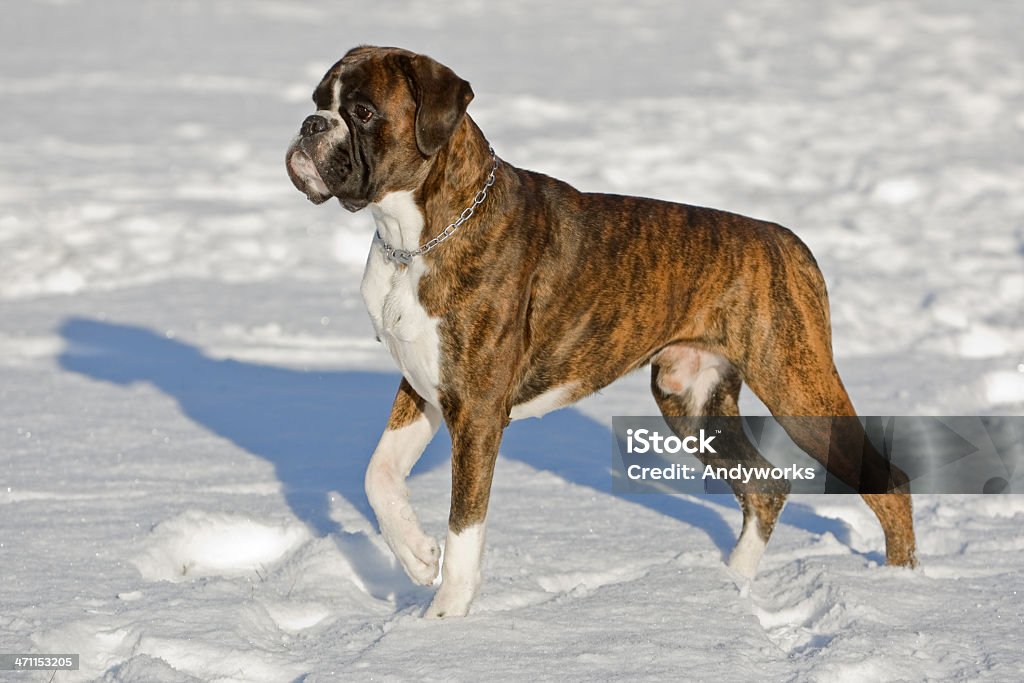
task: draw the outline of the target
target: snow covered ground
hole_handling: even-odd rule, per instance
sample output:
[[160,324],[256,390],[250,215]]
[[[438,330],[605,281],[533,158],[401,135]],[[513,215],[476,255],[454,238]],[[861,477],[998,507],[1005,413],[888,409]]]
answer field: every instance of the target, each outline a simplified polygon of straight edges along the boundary
[[[26,2],[6,6],[0,29],[0,492],[0,652],[81,653],[81,670],[53,680],[159,681],[428,680],[527,676],[540,679],[867,680],[1017,679],[1024,668],[1024,496],[919,496],[915,504],[922,569],[911,573],[881,566],[881,531],[859,498],[796,497],[788,505],[757,580],[739,585],[721,563],[735,539],[740,515],[730,497],[616,497],[609,492],[610,415],[656,413],[642,372],[578,406],[509,429],[494,487],[483,592],[469,618],[438,623],[418,618],[432,593],[408,582],[378,535],[362,491],[362,471],[387,415],[398,375],[372,336],[356,287],[371,234],[370,217],[307,203],[284,175],[283,149],[308,110],[311,89],[326,67],[356,43],[395,44],[434,55],[473,83],[477,96],[470,110],[503,158],[591,189],[650,195],[770,218],[793,228],[814,250],[831,286],[837,362],[862,414],[1022,414],[1024,401],[1024,6],[1015,2],[780,0],[429,2],[142,1]],[[439,438],[414,472],[411,495],[429,532],[444,535],[449,481],[446,438]],[[10,680],[48,680],[50,675],[21,673]]]

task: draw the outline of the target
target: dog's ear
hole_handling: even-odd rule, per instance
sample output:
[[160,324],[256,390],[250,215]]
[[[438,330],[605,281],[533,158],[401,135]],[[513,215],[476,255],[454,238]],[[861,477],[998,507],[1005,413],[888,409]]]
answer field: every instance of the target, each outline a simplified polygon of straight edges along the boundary
[[418,148],[426,156],[432,156],[446,143],[461,121],[474,94],[469,83],[456,75],[452,70],[430,58],[422,55],[402,57],[401,63],[416,101],[415,136]]

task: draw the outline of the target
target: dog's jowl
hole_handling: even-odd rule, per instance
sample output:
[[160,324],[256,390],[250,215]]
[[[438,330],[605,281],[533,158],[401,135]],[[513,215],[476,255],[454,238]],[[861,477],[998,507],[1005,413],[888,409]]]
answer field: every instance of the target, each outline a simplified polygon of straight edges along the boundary
[[[828,303],[823,279],[806,245],[781,226],[721,211],[637,197],[582,193],[560,180],[514,167],[497,157],[466,110],[474,94],[468,83],[431,58],[395,48],[359,47],[333,65],[313,92],[315,112],[306,119],[287,153],[286,166],[294,185],[316,204],[334,197],[350,212],[370,207],[377,226],[360,289],[378,336],[403,373],[388,423],[366,471],[366,491],[384,536],[413,581],[428,585],[437,578],[441,555],[438,543],[424,533],[410,505],[404,480],[443,420],[452,436],[452,494],[442,582],[427,614],[434,617],[466,615],[480,586],[489,492],[502,433],[510,420],[540,415],[578,400],[642,365],[652,365],[651,389],[664,416],[680,430],[707,415],[737,415],[740,386],[746,382],[805,451],[862,494],[884,528],[888,564],[914,566],[915,544],[906,476],[877,453],[855,419],[835,421],[830,434],[802,416],[854,416],[854,411],[832,359]],[[775,491],[747,491],[735,484],[745,519],[729,565],[752,577],[789,491],[783,482]],[[755,461],[762,456],[742,437],[726,446]]]

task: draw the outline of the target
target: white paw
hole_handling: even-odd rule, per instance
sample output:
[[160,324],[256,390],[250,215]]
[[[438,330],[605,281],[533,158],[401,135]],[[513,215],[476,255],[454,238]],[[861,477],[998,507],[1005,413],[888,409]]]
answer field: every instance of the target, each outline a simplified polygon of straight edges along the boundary
[[752,580],[755,576],[757,572],[757,564],[752,565],[747,558],[736,558],[734,552],[730,557],[729,561],[727,565],[729,569],[743,579]]
[[436,618],[465,616],[482,583],[481,565],[484,546],[484,526],[482,522],[457,532],[450,529],[446,544],[442,583],[425,615],[429,618]]
[[406,539],[389,542],[405,571],[412,581],[420,585],[430,585],[437,579],[439,572],[440,549],[436,540],[421,533],[410,542]]
[[742,577],[748,579],[753,579],[757,572],[758,567],[764,553],[766,545],[766,541],[762,539],[756,525],[756,520],[752,515],[744,519],[744,525],[736,545],[730,555],[727,566]]
[[477,591],[477,587],[470,584],[443,582],[425,614],[426,618],[445,618],[466,616]]
[[730,556],[728,562],[728,568],[746,579],[753,579],[757,572],[759,564],[764,552],[765,544],[755,533],[743,534]]

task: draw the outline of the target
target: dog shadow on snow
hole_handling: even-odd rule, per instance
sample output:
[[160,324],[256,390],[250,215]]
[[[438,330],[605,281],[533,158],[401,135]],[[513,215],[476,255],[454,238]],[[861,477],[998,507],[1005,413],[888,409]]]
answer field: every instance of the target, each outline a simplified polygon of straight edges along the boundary
[[[399,380],[398,374],[352,370],[307,371],[208,357],[199,348],[140,327],[72,317],[59,327],[67,346],[58,359],[62,368],[97,380],[122,385],[145,381],[176,400],[183,413],[199,425],[273,464],[285,497],[293,513],[319,535],[332,535],[370,593],[379,598],[408,593],[413,587],[398,565],[362,532],[346,530],[330,517],[329,492],[338,492],[373,524],[377,523],[363,492],[364,468],[386,422]],[[539,419],[513,423],[504,434],[501,457],[517,460],[539,470],[549,471],[571,483],[610,493],[611,432],[607,427],[568,407]],[[649,494],[626,496],[631,501],[704,531],[726,558],[737,536],[715,507],[737,508],[731,495],[715,495],[712,507],[686,497]],[[817,516],[810,508],[790,502],[782,520],[815,533],[829,532],[849,546],[851,529],[841,521]],[[447,465],[451,442],[445,432],[433,439],[412,474]],[[677,543],[681,551],[685,546],[685,533],[681,530]]]

